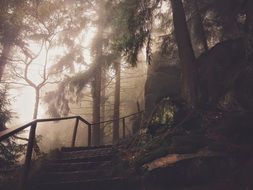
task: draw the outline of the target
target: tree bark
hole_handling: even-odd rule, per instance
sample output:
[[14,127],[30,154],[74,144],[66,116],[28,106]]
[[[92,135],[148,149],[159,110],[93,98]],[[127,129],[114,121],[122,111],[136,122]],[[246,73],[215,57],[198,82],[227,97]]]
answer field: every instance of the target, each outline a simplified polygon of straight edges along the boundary
[[[34,106],[33,119],[37,119],[39,107],[40,97],[40,88],[35,88],[35,102]],[[35,136],[34,147],[34,151],[37,155],[41,155],[41,153],[40,148],[36,139],[36,138]]]
[[37,119],[39,106],[40,96],[40,89],[36,88],[35,89],[35,102],[34,106],[33,119]]
[[[106,2],[102,1],[98,4],[98,9],[96,10],[99,10],[98,15],[98,23],[97,34],[95,38],[96,43],[94,44],[95,46],[95,54],[94,52],[95,58],[96,65],[97,63],[95,70],[94,84],[93,97],[93,123],[100,123],[101,115],[101,109],[100,111],[101,105],[101,80],[102,68],[104,64],[103,60],[103,47],[104,45],[103,34],[106,23],[105,10],[105,3]],[[99,145],[100,143],[100,132],[101,124],[97,124],[92,126],[93,131],[92,135],[92,139],[93,145]]]
[[98,124],[100,121],[100,113],[101,95],[101,68],[99,65],[96,69],[94,82],[93,83],[93,123],[98,123],[92,126],[92,144],[96,146],[98,146],[100,143],[100,124]]
[[114,114],[113,131],[113,143],[116,144],[119,140],[119,129],[120,107],[120,76],[121,74],[120,69],[120,64],[121,63],[117,62],[115,64],[115,72],[116,78],[115,87],[114,104]]
[[[106,70],[104,66],[102,66],[101,81],[101,89],[102,87],[101,92],[101,120],[104,121],[106,120],[105,114],[105,110],[106,94]],[[104,139],[105,133],[104,128],[105,130],[105,124],[101,124],[100,129],[100,144],[104,144]]]
[[3,48],[0,58],[0,81],[1,81],[3,76],[4,70],[8,60],[8,57],[10,53],[11,49],[11,45],[9,44],[3,44]]
[[197,93],[197,71],[196,58],[195,58],[188,29],[183,5],[182,0],[171,0],[172,9],[173,13],[173,19],[175,34],[176,39],[178,48],[182,71],[182,95],[189,107],[194,108],[196,107],[197,103],[198,96]]

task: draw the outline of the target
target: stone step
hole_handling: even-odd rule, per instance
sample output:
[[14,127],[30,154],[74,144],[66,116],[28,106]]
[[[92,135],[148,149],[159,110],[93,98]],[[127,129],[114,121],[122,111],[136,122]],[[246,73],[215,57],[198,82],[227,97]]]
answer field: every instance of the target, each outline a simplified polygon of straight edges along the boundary
[[61,148],[61,151],[66,152],[78,151],[82,151],[86,150],[89,151],[94,151],[92,150],[97,151],[100,149],[102,150],[107,149],[113,149],[113,146],[111,145],[100,145],[102,146],[98,146],[84,147],[65,147]]
[[40,184],[33,187],[32,190],[83,190],[139,190],[143,189],[140,180],[135,180],[137,179],[132,180],[124,178],[116,177],[112,178],[105,178],[86,180],[81,181],[77,181],[57,182],[58,183],[53,182],[49,182]]
[[112,149],[107,149],[103,150],[99,150],[93,151],[95,150],[89,151],[85,150],[83,151],[82,151],[78,150],[80,151],[65,152],[61,152],[60,154],[62,158],[68,158],[79,157],[83,157],[100,156],[107,155],[116,154],[116,151]]
[[52,160],[52,163],[72,163],[89,162],[96,162],[105,161],[109,161],[113,160],[115,156],[112,154],[110,154],[108,155],[89,156],[84,156],[86,157],[80,156],[82,157],[73,155],[72,156],[68,158],[64,158]]
[[80,181],[92,179],[107,178],[113,177],[112,176],[112,170],[102,170],[100,169],[96,170],[89,170],[81,171],[55,172],[46,172],[40,176],[39,182],[61,182],[76,181]]
[[113,171],[113,164],[117,159],[118,155],[116,150],[111,146],[98,147],[86,148],[87,147],[68,148],[64,148],[61,150],[58,158],[52,160],[48,160],[47,164],[44,166],[44,170],[37,174],[37,178],[35,175],[32,183],[31,181],[31,190],[72,190],[72,189],[77,190],[108,190],[106,189],[115,190],[140,190],[140,188],[134,188],[138,186],[136,181],[129,183],[129,179],[124,178],[122,174],[123,172],[115,174]]
[[103,169],[110,169],[112,166],[112,162],[110,161],[99,161],[97,162],[86,162],[68,163],[50,163],[45,166],[46,171],[53,171],[57,172],[66,171],[78,171],[96,169],[96,168]]

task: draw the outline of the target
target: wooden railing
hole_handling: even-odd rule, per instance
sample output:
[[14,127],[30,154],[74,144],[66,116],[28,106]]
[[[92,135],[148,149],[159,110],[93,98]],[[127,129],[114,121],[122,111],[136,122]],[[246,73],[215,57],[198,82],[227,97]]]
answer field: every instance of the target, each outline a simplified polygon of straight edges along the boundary
[[22,178],[21,181],[21,190],[22,188],[23,190],[26,185],[27,180],[31,164],[32,154],[35,142],[37,124],[39,123],[57,121],[67,120],[76,119],[72,137],[71,146],[74,147],[75,145],[76,138],[79,121],[83,122],[84,123],[88,126],[88,146],[92,145],[91,144],[91,124],[80,116],[72,116],[70,117],[55,118],[45,119],[37,119],[24,125],[20,127],[13,128],[7,129],[1,132],[0,133],[0,142],[30,127],[30,129],[28,141],[27,148],[25,156],[25,160]]
[[104,121],[97,123],[90,123],[82,117],[78,116],[65,117],[59,118],[39,119],[34,120],[20,127],[6,129],[6,130],[0,132],[0,142],[30,127],[29,135],[26,153],[25,156],[25,160],[23,172],[21,182],[21,189],[24,189],[26,185],[31,164],[32,154],[36,139],[36,131],[37,125],[38,123],[51,122],[67,120],[71,120],[76,119],[75,123],[71,142],[71,147],[75,147],[76,140],[79,123],[79,121],[80,121],[87,125],[88,129],[88,146],[91,146],[91,129],[93,125],[95,125],[112,122],[116,120],[122,120],[123,132],[123,138],[127,137],[126,136],[126,124],[125,119],[139,114],[142,114],[142,111],[139,111],[139,112],[122,117],[121,118]]
[[141,111],[128,115],[125,116],[120,118],[108,120],[96,123],[91,124],[92,126],[95,125],[102,124],[111,123],[118,120],[121,121],[122,121],[122,134],[123,132],[122,137],[125,138],[126,136],[126,119],[136,115],[139,115],[143,113],[143,111]]

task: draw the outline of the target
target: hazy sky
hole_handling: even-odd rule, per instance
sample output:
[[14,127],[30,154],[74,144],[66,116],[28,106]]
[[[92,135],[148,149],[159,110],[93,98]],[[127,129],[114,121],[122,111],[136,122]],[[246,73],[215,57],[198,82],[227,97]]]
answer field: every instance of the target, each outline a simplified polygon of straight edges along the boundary
[[[18,119],[14,118],[12,120],[10,124],[7,125],[11,126],[14,126],[23,124],[32,120],[34,106],[35,100],[35,92],[33,88],[29,87],[24,87],[20,88],[20,86],[12,86],[15,88],[10,90],[10,93],[12,97],[11,102],[12,106],[12,110],[17,113]],[[84,31],[84,37],[83,42],[85,62],[89,64],[91,63],[90,49],[90,45],[94,36],[96,32],[96,28],[92,27],[88,28]],[[43,63],[45,60],[45,50],[43,50],[38,58],[34,61],[33,65],[30,70],[29,74],[29,78],[38,83],[41,79],[39,73],[43,68]],[[61,48],[57,48],[57,49],[50,51],[49,58],[49,66],[53,64],[53,59],[56,54],[60,54],[63,50]],[[45,113],[45,107],[41,104],[44,102],[40,102],[38,118],[43,118],[46,116]],[[40,47],[39,45],[30,44],[31,49],[32,48],[33,52],[38,52],[38,51]],[[49,88],[48,86],[43,89],[50,90],[50,86]],[[17,81],[15,82],[19,82],[21,81]]]

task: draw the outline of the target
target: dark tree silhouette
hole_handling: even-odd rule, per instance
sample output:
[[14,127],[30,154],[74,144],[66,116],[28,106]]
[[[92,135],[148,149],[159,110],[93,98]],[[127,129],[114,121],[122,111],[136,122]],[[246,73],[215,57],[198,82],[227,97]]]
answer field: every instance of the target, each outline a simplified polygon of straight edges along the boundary
[[197,90],[197,69],[196,60],[194,54],[188,29],[184,10],[183,4],[181,0],[171,0],[172,9],[173,13],[173,19],[177,44],[182,71],[182,92],[183,96],[190,107],[196,107],[198,99]]

